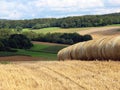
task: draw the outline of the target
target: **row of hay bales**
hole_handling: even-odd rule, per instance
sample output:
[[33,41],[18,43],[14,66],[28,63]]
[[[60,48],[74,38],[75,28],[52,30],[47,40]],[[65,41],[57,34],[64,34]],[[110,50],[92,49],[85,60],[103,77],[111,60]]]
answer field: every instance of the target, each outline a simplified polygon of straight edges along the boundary
[[58,59],[61,60],[120,60],[120,36],[116,37],[107,37],[109,38],[105,37],[97,40],[86,41],[88,42],[82,42],[75,44],[63,49],[58,52]]

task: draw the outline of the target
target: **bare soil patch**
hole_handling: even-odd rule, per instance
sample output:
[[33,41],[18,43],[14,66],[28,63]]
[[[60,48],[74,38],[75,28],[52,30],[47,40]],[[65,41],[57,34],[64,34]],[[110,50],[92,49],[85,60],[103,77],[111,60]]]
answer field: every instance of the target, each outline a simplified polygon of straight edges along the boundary
[[32,41],[32,43],[37,44],[41,44],[52,45],[56,45],[65,46],[69,46],[66,44],[60,44],[54,43],[44,42]]
[[9,56],[5,57],[0,57],[0,61],[36,61],[45,60],[45,59],[37,57],[24,56]]

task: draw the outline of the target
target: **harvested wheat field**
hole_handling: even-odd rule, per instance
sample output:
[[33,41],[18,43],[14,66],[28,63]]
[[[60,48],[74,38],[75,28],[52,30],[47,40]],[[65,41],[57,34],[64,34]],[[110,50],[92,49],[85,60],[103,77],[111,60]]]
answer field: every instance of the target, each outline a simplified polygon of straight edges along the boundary
[[0,90],[120,90],[120,62],[115,62],[111,61],[107,62],[93,61],[86,62],[88,61],[66,61],[62,62],[55,61],[51,62],[31,62],[33,63],[27,62],[20,62],[6,65],[0,64]]
[[92,35],[93,39],[98,39],[105,36],[109,37],[112,36],[119,36],[120,34],[120,26],[107,26],[103,27],[96,27],[84,30],[78,31],[79,34],[83,35],[88,34]]

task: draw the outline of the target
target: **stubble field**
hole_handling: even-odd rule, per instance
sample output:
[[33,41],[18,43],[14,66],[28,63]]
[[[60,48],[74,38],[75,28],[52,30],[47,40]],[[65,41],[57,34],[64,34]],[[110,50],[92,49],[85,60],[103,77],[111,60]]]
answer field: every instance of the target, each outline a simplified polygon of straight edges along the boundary
[[14,62],[11,64],[4,65],[0,64],[0,90],[120,90],[120,62],[116,62],[110,61],[106,62],[94,61],[59,61],[61,62],[55,61],[51,61],[49,62]]

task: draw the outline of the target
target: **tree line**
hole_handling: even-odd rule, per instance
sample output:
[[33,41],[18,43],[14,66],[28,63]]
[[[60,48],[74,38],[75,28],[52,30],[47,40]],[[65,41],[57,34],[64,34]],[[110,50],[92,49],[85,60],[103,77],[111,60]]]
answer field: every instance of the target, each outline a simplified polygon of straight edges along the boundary
[[71,44],[69,45],[74,44],[80,42],[91,40],[92,40],[92,36],[90,35],[81,35],[77,33],[53,33],[41,34],[43,33],[38,34],[33,32],[23,32],[23,35],[27,36],[27,37],[33,41],[48,42],[54,43],[67,44]]
[[19,27],[24,28],[39,29],[49,27],[54,27],[69,28],[84,27],[91,27],[102,26],[114,24],[120,24],[120,13],[111,13],[113,14],[97,15],[89,15],[81,16],[77,16],[62,18],[43,18],[39,19],[23,20],[0,20],[0,28],[14,28]]
[[[31,48],[33,45],[31,42],[29,38],[26,37],[25,35],[22,35],[22,34],[11,34],[11,35],[9,35],[8,37],[2,37],[2,38],[0,38],[0,51],[14,51],[13,49],[28,49]],[[16,51],[16,50],[15,51]]]

